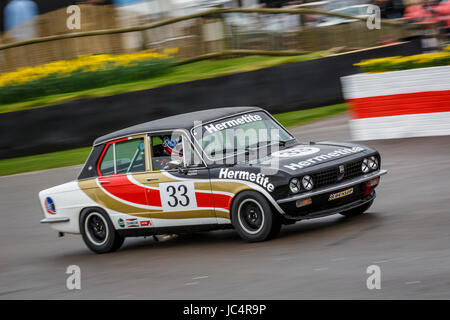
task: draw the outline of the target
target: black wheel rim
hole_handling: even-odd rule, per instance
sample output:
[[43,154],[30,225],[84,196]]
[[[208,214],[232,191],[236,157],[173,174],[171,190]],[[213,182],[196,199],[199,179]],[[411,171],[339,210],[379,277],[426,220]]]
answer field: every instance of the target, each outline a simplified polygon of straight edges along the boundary
[[257,232],[261,227],[263,223],[263,213],[259,205],[253,201],[247,201],[241,205],[239,213],[242,226],[246,229],[251,232]]
[[94,241],[94,242],[101,243],[106,239],[107,233],[107,227],[103,219],[96,215],[91,215],[93,216],[88,217],[87,226],[88,231]]

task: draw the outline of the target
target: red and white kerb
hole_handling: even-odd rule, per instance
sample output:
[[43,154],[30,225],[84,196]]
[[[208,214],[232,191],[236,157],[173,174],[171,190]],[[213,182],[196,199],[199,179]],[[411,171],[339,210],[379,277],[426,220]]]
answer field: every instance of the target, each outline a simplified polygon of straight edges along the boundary
[[450,66],[425,68],[374,74],[360,74],[341,78],[344,96],[349,105],[351,113],[350,125],[353,139],[358,140],[388,139],[410,137],[450,135]]

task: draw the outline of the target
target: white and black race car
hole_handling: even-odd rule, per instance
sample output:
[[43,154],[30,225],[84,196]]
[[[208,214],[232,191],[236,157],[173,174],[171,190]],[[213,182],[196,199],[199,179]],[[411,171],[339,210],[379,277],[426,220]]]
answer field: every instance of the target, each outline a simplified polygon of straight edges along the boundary
[[275,236],[283,224],[339,213],[348,216],[360,215],[371,206],[376,196],[375,189],[386,170],[381,170],[381,157],[375,149],[358,144],[329,142],[306,143],[296,139],[265,110],[254,107],[237,107],[206,110],[178,115],[148,122],[111,133],[95,140],[90,156],[76,180],[40,192],[39,196],[45,217],[41,222],[48,223],[60,233],[80,233],[89,248],[98,254],[118,250],[126,237],[182,233],[234,228],[245,241],[263,241]]

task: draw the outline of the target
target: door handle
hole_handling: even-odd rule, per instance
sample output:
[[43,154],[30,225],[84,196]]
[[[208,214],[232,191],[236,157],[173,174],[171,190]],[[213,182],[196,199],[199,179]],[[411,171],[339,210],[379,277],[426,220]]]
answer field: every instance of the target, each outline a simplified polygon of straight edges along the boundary
[[99,181],[100,184],[103,184],[110,183],[110,181],[102,180],[104,181]]
[[146,181],[153,181],[160,180],[158,178],[146,178]]

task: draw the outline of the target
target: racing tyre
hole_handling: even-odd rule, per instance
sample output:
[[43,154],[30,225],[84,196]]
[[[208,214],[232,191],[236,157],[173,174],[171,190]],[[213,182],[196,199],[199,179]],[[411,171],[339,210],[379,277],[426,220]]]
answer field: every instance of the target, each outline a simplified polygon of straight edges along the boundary
[[80,217],[80,231],[83,239],[88,248],[94,252],[99,254],[113,252],[119,249],[124,242],[124,238],[118,234],[106,213],[99,209],[90,209],[83,212]]
[[351,209],[347,211],[340,212],[340,214],[345,216],[347,217],[351,217],[356,216],[362,214],[368,210],[371,206],[373,204],[373,200],[370,201],[358,207]]
[[236,196],[231,209],[231,219],[234,227],[242,239],[249,242],[257,242],[267,240],[277,235],[281,227],[281,219],[273,214],[270,205],[264,196],[257,192],[251,191],[244,191]]

